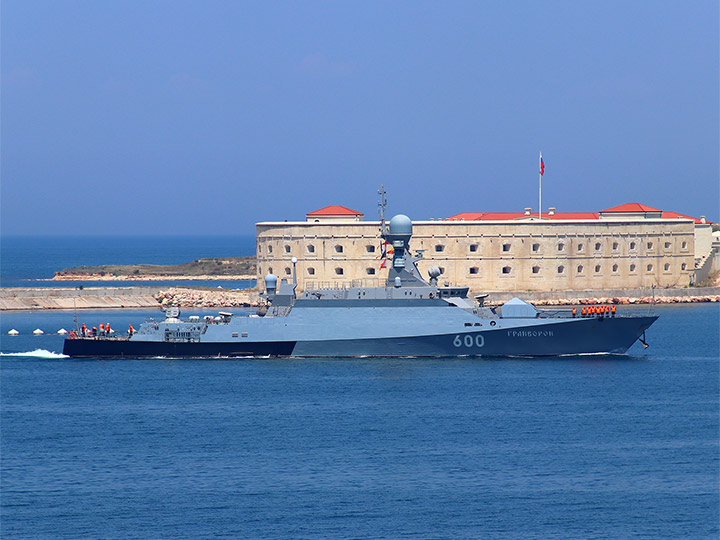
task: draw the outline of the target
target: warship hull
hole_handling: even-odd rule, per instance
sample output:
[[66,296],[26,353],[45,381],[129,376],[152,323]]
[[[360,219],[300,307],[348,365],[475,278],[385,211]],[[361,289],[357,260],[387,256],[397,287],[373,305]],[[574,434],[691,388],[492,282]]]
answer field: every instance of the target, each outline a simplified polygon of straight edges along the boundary
[[348,333],[344,338],[302,337],[294,340],[234,341],[151,341],[139,339],[108,339],[78,338],[65,340],[63,354],[76,357],[118,357],[141,358],[156,357],[189,358],[238,357],[432,357],[467,356],[550,356],[584,354],[624,354],[656,320],[656,316],[636,317],[568,319],[543,323],[535,319],[524,321],[520,319],[499,328],[475,329],[433,334],[378,337],[354,337]]

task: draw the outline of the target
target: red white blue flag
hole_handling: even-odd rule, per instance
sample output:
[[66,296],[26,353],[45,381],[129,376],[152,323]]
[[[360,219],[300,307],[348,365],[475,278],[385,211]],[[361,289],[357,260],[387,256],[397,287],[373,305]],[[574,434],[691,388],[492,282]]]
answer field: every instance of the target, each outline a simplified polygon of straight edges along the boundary
[[542,177],[544,174],[544,168],[545,168],[543,159],[542,154],[543,153],[540,153],[539,162],[539,172]]

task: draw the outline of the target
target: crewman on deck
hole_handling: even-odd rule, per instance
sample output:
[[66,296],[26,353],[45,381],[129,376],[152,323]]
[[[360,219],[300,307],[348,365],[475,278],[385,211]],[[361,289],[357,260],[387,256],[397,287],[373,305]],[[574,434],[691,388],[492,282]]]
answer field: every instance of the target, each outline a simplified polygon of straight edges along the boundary
[[85,323],[83,323],[81,329],[82,336],[86,337],[87,335],[87,328]]
[[110,324],[108,323],[106,323],[105,328],[106,336],[110,337],[111,331]]
[[581,317],[583,318],[587,317],[587,307],[585,306],[583,306],[581,310]]
[[97,327],[92,327],[91,333],[91,337],[96,337],[97,335],[97,331],[98,331]]
[[132,336],[133,335],[135,331],[131,323],[129,326],[128,333],[128,335]]
[[101,322],[99,325],[99,335],[105,336],[105,331],[104,324]]
[[578,308],[574,307],[572,309],[572,317],[575,318],[576,318],[577,313],[577,309]]
[[614,317],[615,317],[616,313],[616,306],[613,304],[611,308],[611,316]]

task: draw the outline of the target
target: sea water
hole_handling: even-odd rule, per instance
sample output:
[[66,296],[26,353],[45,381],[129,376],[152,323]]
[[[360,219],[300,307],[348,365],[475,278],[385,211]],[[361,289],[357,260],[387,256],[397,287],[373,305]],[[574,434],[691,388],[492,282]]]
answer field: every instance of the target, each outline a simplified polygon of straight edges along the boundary
[[[1,484],[0,535],[3,539],[430,538],[664,538],[718,538],[719,304],[658,306],[659,321],[647,331],[648,350],[636,344],[627,355],[524,359],[493,358],[367,359],[73,359],[61,357],[62,337],[50,333],[74,325],[72,312],[2,313],[0,324]],[[120,331],[158,313],[150,310],[80,311],[77,318],[92,326],[104,321]],[[32,336],[36,327],[48,333]],[[8,337],[10,327],[22,332]]]

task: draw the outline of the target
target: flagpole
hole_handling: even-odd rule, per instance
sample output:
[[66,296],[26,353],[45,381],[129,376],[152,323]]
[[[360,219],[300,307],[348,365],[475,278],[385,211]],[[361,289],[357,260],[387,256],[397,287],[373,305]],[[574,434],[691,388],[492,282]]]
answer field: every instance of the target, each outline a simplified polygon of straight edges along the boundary
[[540,151],[539,166],[539,199],[538,216],[541,221],[542,217],[541,214],[542,208],[541,202],[542,200],[542,169],[541,165],[542,161],[542,154]]

